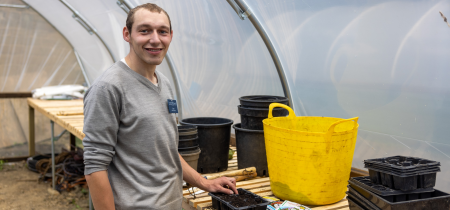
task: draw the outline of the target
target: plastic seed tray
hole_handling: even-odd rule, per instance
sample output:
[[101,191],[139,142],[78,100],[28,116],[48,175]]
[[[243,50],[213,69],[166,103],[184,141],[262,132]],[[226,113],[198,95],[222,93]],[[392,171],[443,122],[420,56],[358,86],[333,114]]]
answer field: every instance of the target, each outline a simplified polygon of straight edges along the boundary
[[364,189],[375,193],[382,196],[398,195],[409,194],[418,193],[429,192],[433,192],[434,188],[433,187],[425,188],[419,188],[415,190],[407,191],[396,190],[391,188],[386,187],[382,185],[376,184],[374,184],[371,180],[369,176],[365,177],[354,177],[349,180],[349,183],[353,185],[357,185],[359,187],[364,188]]
[[434,187],[436,182],[436,173],[440,171],[431,171],[410,175],[400,175],[392,173],[389,171],[385,171],[369,168],[370,180],[375,184],[380,184],[396,190],[408,191],[415,190],[419,188],[427,188]]
[[389,196],[380,196],[372,192],[366,190],[355,185],[351,185],[347,187],[349,188],[349,194],[356,195],[360,198],[365,202],[369,202],[375,205],[380,209],[385,210],[422,210],[426,209],[435,210],[446,210],[450,209],[450,194],[441,191],[436,189],[432,192],[410,194]]
[[391,156],[393,157],[389,157],[373,159],[364,160],[365,165],[370,166],[388,167],[389,168],[401,170],[420,169],[426,169],[432,167],[440,166],[440,162],[425,159],[421,158],[412,157],[404,156]]
[[[228,202],[224,200],[218,196],[220,194],[215,194],[211,193],[207,194],[212,197],[212,204],[214,209],[219,210],[266,210],[267,207],[270,203],[263,198],[259,196],[241,188],[238,188],[239,195],[245,194],[247,194],[252,195],[252,196],[256,201],[260,201],[261,203],[254,205],[240,207],[236,207],[230,202]],[[234,195],[237,196],[239,196],[238,195]]]
[[380,208],[362,196],[360,194],[348,191],[349,192],[346,192],[348,196],[347,195],[347,199],[352,201],[354,203],[361,209],[368,210],[381,210]]
[[361,207],[361,205],[359,204],[351,198],[352,197],[347,196],[347,200],[349,205],[349,209],[352,210],[367,210],[367,208]]

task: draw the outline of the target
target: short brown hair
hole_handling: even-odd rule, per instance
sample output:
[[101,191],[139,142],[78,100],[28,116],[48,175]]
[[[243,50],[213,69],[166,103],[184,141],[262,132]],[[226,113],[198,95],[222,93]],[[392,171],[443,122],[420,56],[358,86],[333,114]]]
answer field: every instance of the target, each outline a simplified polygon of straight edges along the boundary
[[142,8],[147,10],[151,12],[159,13],[163,12],[168,18],[170,27],[170,31],[172,31],[171,21],[169,16],[167,12],[163,9],[157,5],[155,4],[150,3],[146,3],[138,6],[130,10],[128,14],[126,22],[126,26],[130,34],[131,34],[131,30],[134,22],[134,16],[135,12]]

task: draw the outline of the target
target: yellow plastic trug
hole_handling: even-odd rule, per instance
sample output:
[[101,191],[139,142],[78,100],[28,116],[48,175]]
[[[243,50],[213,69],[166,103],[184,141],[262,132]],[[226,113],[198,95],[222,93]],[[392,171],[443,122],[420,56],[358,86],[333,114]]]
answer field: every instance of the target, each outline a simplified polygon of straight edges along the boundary
[[[349,119],[345,119],[326,117],[296,117],[294,111],[289,107],[285,105],[277,103],[270,104],[268,119],[263,120],[266,152],[272,192],[279,198],[292,201],[306,205],[325,205],[337,202],[344,198],[347,187],[347,183],[350,177],[351,168],[358,128],[358,117]],[[281,107],[289,110],[289,116],[285,117],[272,117],[272,109],[276,107]]]

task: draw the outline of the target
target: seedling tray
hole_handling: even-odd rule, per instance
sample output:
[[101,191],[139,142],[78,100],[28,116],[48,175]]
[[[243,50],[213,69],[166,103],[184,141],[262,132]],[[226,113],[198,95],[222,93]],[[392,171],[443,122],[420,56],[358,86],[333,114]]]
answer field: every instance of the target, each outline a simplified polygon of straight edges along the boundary
[[354,177],[349,180],[350,185],[356,185],[359,187],[364,188],[364,189],[375,193],[382,196],[398,195],[409,194],[418,193],[429,192],[433,192],[434,188],[433,187],[427,188],[420,188],[415,190],[409,191],[405,191],[397,190],[386,187],[382,185],[372,183],[369,176],[365,176],[367,177]]
[[440,162],[425,159],[421,158],[405,156],[391,156],[393,157],[389,157],[373,159],[364,160],[365,165],[371,165],[376,166],[394,168],[392,169],[406,170],[420,168],[425,168],[440,166]]
[[438,172],[440,171],[440,167],[432,167],[425,169],[426,168],[420,169],[413,169],[406,171],[407,170],[401,171],[403,170],[394,169],[387,167],[383,167],[366,165],[364,167],[378,170],[382,170],[393,174],[400,175],[398,176],[403,175],[407,176],[410,175],[418,175],[426,173],[434,172]]
[[[217,210],[266,210],[267,207],[270,203],[263,198],[259,196],[241,188],[236,189],[238,190],[239,195],[227,195],[234,197],[233,201],[225,201],[224,198],[225,194],[219,193],[213,194],[215,193],[209,193],[209,194],[212,198],[212,203],[213,207]],[[249,195],[250,199],[254,199],[258,204],[248,205],[250,206],[236,206],[236,201],[246,201],[239,198],[242,195]],[[248,196],[247,199],[249,199]]]
[[423,173],[415,175],[403,176],[396,175],[387,171],[378,170],[369,168],[369,173],[371,181],[375,184],[380,184],[396,190],[407,191],[415,190],[419,188],[427,188],[434,187],[436,182],[436,172]]
[[346,192],[348,196],[347,197],[348,200],[351,200],[358,205],[361,209],[374,210],[381,210],[380,208],[368,200],[366,199],[362,196],[357,193],[352,192],[348,191],[349,192]]
[[347,196],[347,200],[349,205],[349,209],[352,210],[367,210],[367,208],[364,208],[351,198],[352,197]]
[[445,210],[450,209],[450,194],[441,191],[436,189],[432,192],[421,193],[411,194],[388,196],[380,196],[372,192],[363,189],[355,185],[349,185],[349,193],[360,196],[364,197],[365,201],[368,201],[374,204],[378,207],[383,210],[422,210],[426,209],[435,210]]

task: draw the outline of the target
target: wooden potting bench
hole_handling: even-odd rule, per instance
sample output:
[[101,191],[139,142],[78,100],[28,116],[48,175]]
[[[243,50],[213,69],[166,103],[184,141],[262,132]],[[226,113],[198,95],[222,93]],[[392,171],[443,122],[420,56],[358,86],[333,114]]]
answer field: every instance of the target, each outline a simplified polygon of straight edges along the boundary
[[[53,130],[54,122],[55,122],[71,133],[71,144],[75,146],[75,136],[82,140],[85,136],[83,132],[84,119],[83,110],[83,100],[43,100],[28,98],[27,100],[29,107],[29,119],[30,131],[29,153],[31,157],[35,154],[34,115],[34,110],[38,111],[50,119],[50,123],[52,130],[52,161],[54,161],[54,137]],[[261,196],[269,196],[274,197],[270,187],[270,177],[257,177],[236,183],[238,188],[243,188]],[[207,195],[207,192],[196,194],[196,199],[188,193],[187,188],[183,188],[183,210],[197,210],[212,209],[211,197]],[[337,203],[325,206],[315,207],[311,208],[315,210],[349,210],[347,199],[343,199]],[[233,159],[229,161],[228,167],[228,171],[238,169],[237,164],[237,155],[235,152]],[[52,171],[52,175],[54,178],[54,168]],[[90,201],[90,210],[92,205]],[[199,189],[194,190],[198,191]]]

